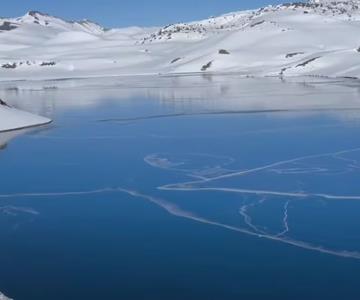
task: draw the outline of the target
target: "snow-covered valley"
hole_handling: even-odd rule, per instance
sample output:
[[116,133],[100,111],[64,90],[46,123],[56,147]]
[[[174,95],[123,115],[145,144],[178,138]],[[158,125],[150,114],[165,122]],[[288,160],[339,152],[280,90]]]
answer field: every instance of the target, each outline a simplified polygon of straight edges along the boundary
[[234,72],[249,76],[305,76],[360,77],[360,40],[356,37],[360,27],[360,0],[337,1],[315,0],[305,3],[299,3],[271,6],[255,10],[236,12],[195,22],[174,24],[161,28],[142,28],[136,27],[117,29],[106,29],[90,21],[70,22],[38,12],[29,12],[23,17],[11,19],[0,19],[0,80],[88,77],[126,75],[195,73],[208,72],[223,73]]

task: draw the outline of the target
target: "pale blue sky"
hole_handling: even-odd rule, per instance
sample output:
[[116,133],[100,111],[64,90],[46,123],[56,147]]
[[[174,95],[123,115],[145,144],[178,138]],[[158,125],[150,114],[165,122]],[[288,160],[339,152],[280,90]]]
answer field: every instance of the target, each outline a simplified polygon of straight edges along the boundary
[[198,0],[178,0],[176,1],[166,0],[74,0],[14,0],[10,1],[2,1],[1,6],[1,13],[2,17],[9,17],[20,16],[31,10],[37,10],[68,19],[75,20],[87,18],[95,21],[106,27],[121,27],[133,25],[149,26],[162,25],[183,21],[189,21],[238,10],[260,7],[266,5],[286,2],[286,0]]

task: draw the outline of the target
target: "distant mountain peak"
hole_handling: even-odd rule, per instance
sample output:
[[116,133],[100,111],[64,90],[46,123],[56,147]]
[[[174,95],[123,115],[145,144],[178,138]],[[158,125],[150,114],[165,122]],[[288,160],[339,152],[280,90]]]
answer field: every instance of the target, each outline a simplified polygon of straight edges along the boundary
[[346,9],[354,10],[359,9],[360,1],[360,0],[310,0],[307,2],[311,5],[316,5],[330,8],[343,7],[348,8]]
[[207,38],[209,34],[219,34],[219,32],[239,30],[243,30],[247,27],[257,27],[266,23],[264,16],[271,23],[276,23],[277,19],[277,13],[287,11],[291,13],[296,11],[301,14],[311,14],[320,16],[324,16],[340,18],[344,20],[356,20],[360,21],[360,0],[310,0],[303,2],[295,1],[277,5],[271,5],[253,10],[234,12],[215,17],[211,17],[207,19],[188,23],[178,23],[168,25],[146,37],[140,43],[171,41],[175,37],[181,36],[186,39],[190,36],[194,39],[200,39]]
[[307,2],[318,4],[322,4],[339,3],[360,3],[360,0],[335,0],[337,1],[331,0],[310,0]]
[[105,32],[107,30],[97,23],[86,19],[79,21],[68,21],[58,17],[45,13],[36,10],[32,10],[27,12],[24,16],[16,18],[0,19],[0,31],[6,31],[13,30],[19,28],[23,26],[30,26],[37,25],[45,27],[53,28],[57,30],[64,31],[81,31],[92,34],[99,35]]
[[27,15],[35,17],[38,15],[43,16],[50,16],[50,15],[43,13],[39,11],[33,10],[32,10],[28,12]]

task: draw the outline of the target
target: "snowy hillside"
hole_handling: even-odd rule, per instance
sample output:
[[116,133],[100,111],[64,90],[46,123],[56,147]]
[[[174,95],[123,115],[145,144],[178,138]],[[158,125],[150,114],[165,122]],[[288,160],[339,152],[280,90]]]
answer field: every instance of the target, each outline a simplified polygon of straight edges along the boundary
[[0,19],[0,80],[58,78],[146,74],[156,74],[206,72],[238,72],[246,76],[295,76],[304,75],[342,77],[360,77],[360,41],[358,34],[360,27],[360,0],[331,1],[327,0],[312,0],[308,2],[271,6],[249,11],[236,12],[196,22],[169,25],[163,28],[128,28],[107,30],[96,24],[89,21],[71,22],[37,12],[30,12],[23,17],[12,19]]

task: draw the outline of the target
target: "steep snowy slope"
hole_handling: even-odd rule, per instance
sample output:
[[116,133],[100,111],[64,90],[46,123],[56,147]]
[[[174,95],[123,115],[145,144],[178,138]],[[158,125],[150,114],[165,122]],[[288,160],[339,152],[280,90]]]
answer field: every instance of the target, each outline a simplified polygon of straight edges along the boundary
[[297,3],[266,7],[256,10],[236,12],[217,17],[195,22],[170,25],[163,28],[130,28],[107,30],[92,22],[69,22],[37,12],[30,12],[22,18],[0,20],[0,80],[21,79],[59,78],[140,74],[211,72],[238,72],[247,76],[290,76],[305,75],[341,77],[360,77],[360,40],[357,36],[360,29],[360,0],[329,1],[325,0],[312,0],[306,3]]

